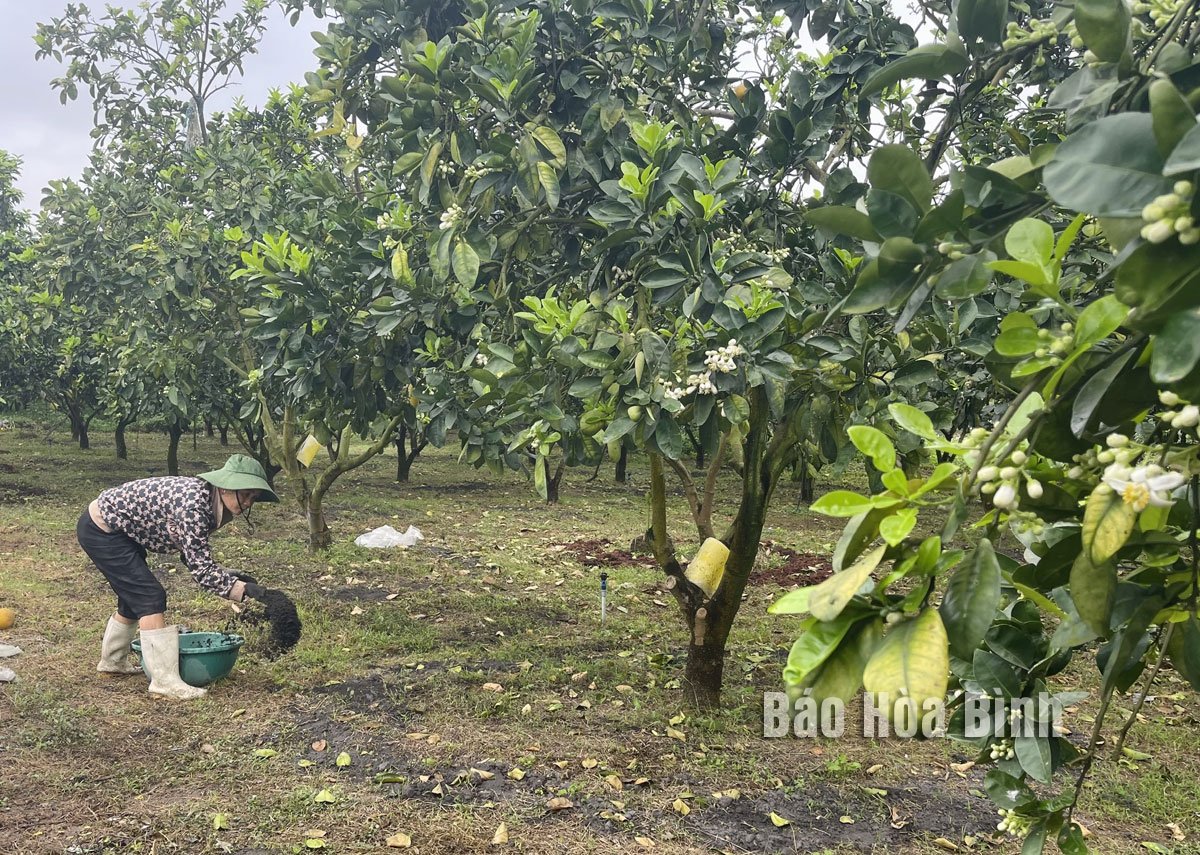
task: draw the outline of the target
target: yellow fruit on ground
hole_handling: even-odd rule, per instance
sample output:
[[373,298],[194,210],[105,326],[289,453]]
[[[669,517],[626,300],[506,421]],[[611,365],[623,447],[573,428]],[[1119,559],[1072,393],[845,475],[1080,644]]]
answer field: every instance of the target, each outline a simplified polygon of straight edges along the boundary
[[0,630],[5,630],[9,628],[14,624],[16,616],[15,610],[8,608],[0,608]]

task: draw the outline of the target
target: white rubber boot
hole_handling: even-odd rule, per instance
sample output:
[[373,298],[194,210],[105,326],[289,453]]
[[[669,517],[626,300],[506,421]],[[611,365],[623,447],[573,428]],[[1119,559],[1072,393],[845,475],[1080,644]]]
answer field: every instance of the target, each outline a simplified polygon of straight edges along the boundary
[[206,694],[206,690],[188,685],[179,676],[179,635],[177,626],[172,625],[158,630],[143,630],[141,634],[142,656],[151,679],[148,691],[152,694],[174,700],[190,700],[202,697]]
[[106,674],[125,675],[139,673],[143,670],[130,660],[129,656],[131,643],[138,630],[137,624],[123,624],[111,615],[107,624],[102,643],[102,653],[96,671]]

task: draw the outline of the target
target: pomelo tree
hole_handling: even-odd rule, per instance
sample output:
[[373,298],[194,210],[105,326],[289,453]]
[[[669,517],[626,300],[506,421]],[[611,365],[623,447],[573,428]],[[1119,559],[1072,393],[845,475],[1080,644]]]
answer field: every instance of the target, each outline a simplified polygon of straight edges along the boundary
[[[609,443],[633,442],[650,456],[654,550],[677,599],[689,634],[687,687],[700,705],[718,702],[726,643],[757,555],[765,514],[780,481],[812,434],[811,402],[828,393],[829,349],[851,332],[836,310],[852,284],[850,256],[833,275],[817,269],[800,190],[834,171],[852,194],[855,177],[838,166],[867,146],[871,137],[850,94],[879,66],[916,45],[911,28],[875,10],[837,45],[857,45],[859,55],[807,60],[788,44],[785,23],[771,8],[740,15],[726,4],[592,2],[307,4],[340,16],[319,39],[323,70],[309,79],[309,97],[329,105],[331,120],[353,126],[347,144],[373,173],[365,186],[386,188],[404,206],[410,226],[381,262],[411,269],[411,288],[446,291],[451,308],[426,351],[440,358],[435,385],[451,397],[465,461],[526,467],[548,496],[560,461],[590,461]],[[720,585],[707,591],[689,579],[666,531],[666,471],[683,479],[700,539],[715,535],[731,550]],[[715,474],[732,459],[742,480],[734,508],[715,509]],[[695,434],[709,454],[709,470],[695,484],[681,459],[685,429]],[[746,43],[767,45],[768,58],[751,72],[737,55]],[[922,354],[911,351],[879,373],[898,372]]]

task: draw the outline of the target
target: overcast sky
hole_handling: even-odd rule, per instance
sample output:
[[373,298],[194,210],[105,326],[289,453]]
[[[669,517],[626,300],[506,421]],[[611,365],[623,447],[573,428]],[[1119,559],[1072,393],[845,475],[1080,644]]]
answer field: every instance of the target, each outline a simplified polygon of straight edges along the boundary
[[[34,60],[36,24],[61,16],[68,0],[0,0],[0,96],[5,118],[0,124],[0,148],[23,159],[23,166],[18,187],[24,193],[24,206],[35,210],[40,204],[41,190],[52,178],[79,177],[91,148],[92,108],[85,89],[76,101],[62,105],[49,82],[62,74],[63,66],[51,59]],[[239,95],[251,106],[263,104],[270,89],[302,81],[304,72],[317,68],[310,31],[324,28],[326,23],[308,15],[293,28],[285,15],[273,9],[258,54],[247,59],[242,83],[216,94],[208,109],[224,109]],[[112,6],[134,7],[137,0],[110,0]],[[94,11],[103,8],[103,2],[89,4]]]

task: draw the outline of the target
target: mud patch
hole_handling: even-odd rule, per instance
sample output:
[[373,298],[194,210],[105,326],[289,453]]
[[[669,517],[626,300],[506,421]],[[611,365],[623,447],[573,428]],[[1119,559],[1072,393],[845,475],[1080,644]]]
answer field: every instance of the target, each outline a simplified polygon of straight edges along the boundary
[[335,699],[351,711],[360,714],[371,713],[402,721],[407,717],[407,705],[404,695],[403,689],[387,681],[382,674],[373,674],[367,676],[319,687],[312,690],[314,694],[330,697]]
[[651,556],[635,555],[624,549],[614,546],[609,539],[583,539],[555,546],[556,548],[573,557],[583,565],[590,567],[615,567],[631,565],[650,567],[658,566]]
[[[965,834],[983,835],[994,828],[994,807],[987,800],[965,794],[942,792],[935,786],[888,790],[881,796],[835,788],[816,782],[795,793],[781,793],[755,799],[720,799],[710,808],[694,809],[684,826],[718,848],[752,852],[811,852],[825,847],[846,846],[869,852],[881,846],[893,846],[903,852],[914,839],[928,835],[960,841]],[[772,812],[789,820],[791,824],[777,829],[769,819]]]
[[771,541],[764,541],[761,546],[759,556],[760,568],[750,576],[750,583],[755,585],[786,587],[815,585],[832,576],[832,566],[825,556],[799,552],[776,544]]
[[14,474],[18,471],[14,465],[5,463],[0,463],[0,473],[9,474]]
[[419,544],[413,547],[413,551],[426,555],[438,560],[467,569],[476,569],[484,566],[483,562],[476,556],[462,554],[448,548],[424,544]]
[[46,488],[22,483],[14,483],[10,484],[0,484],[0,504],[18,504],[26,502],[30,499],[46,495],[48,491]]

